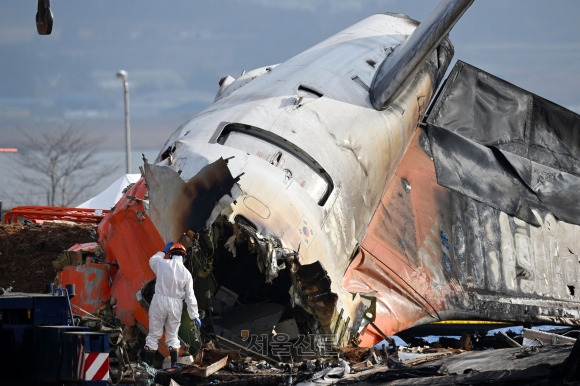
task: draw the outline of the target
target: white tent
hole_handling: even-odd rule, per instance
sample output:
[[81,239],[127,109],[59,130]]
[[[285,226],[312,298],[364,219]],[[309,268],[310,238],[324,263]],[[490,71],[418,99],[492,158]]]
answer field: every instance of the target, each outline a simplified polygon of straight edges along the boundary
[[102,209],[110,210],[123,195],[123,190],[129,185],[138,181],[142,175],[139,174],[126,174],[118,179],[102,192],[90,199],[77,206],[77,208]]

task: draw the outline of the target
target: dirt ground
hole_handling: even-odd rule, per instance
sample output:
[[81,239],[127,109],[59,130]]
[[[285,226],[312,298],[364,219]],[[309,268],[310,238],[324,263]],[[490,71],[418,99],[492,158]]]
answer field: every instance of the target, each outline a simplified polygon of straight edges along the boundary
[[72,225],[59,223],[31,224],[0,224],[0,287],[7,289],[11,287],[11,292],[43,292],[46,283],[52,283],[56,276],[56,271],[52,265],[52,261],[63,251],[76,244],[97,241],[96,224],[82,224]]

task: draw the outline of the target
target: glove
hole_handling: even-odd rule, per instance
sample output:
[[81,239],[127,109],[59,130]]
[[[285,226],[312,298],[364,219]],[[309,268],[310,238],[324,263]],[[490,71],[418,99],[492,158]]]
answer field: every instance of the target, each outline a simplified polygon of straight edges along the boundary
[[193,320],[195,324],[198,328],[200,328],[202,324],[200,319],[197,317],[198,318],[194,318]]
[[170,247],[174,244],[171,240],[170,242],[168,242],[165,246],[164,250],[163,250],[165,254],[169,253]]

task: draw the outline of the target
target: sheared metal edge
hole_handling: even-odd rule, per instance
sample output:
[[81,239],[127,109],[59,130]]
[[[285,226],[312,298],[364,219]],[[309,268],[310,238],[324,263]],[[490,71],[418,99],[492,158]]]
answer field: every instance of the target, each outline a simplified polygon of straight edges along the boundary
[[172,167],[145,163],[145,178],[149,187],[149,214],[157,229],[166,242],[171,241],[178,241],[185,231],[190,230],[198,231],[211,224],[217,217],[222,210],[234,202],[241,192],[236,185],[225,161],[221,158],[205,166],[193,177],[187,181],[183,180],[178,172]]

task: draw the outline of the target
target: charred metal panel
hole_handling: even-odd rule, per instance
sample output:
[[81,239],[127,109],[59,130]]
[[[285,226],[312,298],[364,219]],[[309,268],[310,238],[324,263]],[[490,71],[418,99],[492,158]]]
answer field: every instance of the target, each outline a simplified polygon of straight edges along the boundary
[[[351,264],[344,277],[343,284],[349,291],[376,298],[376,314],[374,323],[385,334],[390,335],[409,327],[419,320],[440,320],[436,310],[447,308],[445,293],[461,292],[460,286],[450,280],[449,264],[450,254],[447,250],[450,236],[449,225],[449,197],[445,189],[436,183],[432,162],[419,145],[419,136],[417,132],[381,202],[369,226],[367,234],[362,242],[360,251]],[[379,332],[369,325],[361,337],[363,345],[371,345],[383,339]]]
[[235,182],[224,160],[221,158],[201,169],[198,173],[186,183],[172,167],[145,164],[145,177],[149,186],[154,188],[149,190],[149,199],[150,203],[149,212],[152,219],[163,238],[167,241],[179,240],[184,232],[188,230],[198,231],[204,228],[217,217],[219,212],[226,204],[217,205],[223,196],[229,195],[228,203],[233,201],[232,192]]
[[429,115],[428,128],[439,183],[452,189],[517,217],[531,224],[540,225],[532,209],[542,212],[549,211],[559,219],[569,223],[580,224],[580,115],[575,113],[493,76],[465,63],[458,61]]
[[311,264],[300,266],[296,273],[296,281],[299,287],[295,290],[304,298],[304,306],[315,314],[318,321],[321,325],[324,332],[331,334],[335,315],[338,298],[336,293],[331,292],[331,280],[319,261]]
[[[452,263],[464,262],[468,275],[459,281],[469,294],[470,303],[475,310],[480,310],[479,317],[499,320],[580,324],[580,298],[575,290],[580,280],[580,263],[578,252],[580,245],[580,227],[556,220],[550,213],[542,217],[537,211],[533,211],[540,226],[536,227],[496,209],[454,192],[450,194],[454,202],[452,209],[455,220],[454,239],[462,239],[464,248],[456,248]],[[471,314],[468,310],[455,314]],[[460,308],[461,303],[455,303],[454,308]],[[478,262],[484,260],[483,268]]]
[[[550,214],[541,215],[536,210],[532,212],[540,226],[536,227],[487,205],[439,185],[436,180],[434,164],[422,147],[417,134],[401,163],[372,221],[359,253],[351,264],[343,280],[344,286],[351,292],[376,298],[376,312],[375,325],[388,336],[413,325],[448,319],[480,319],[522,322],[580,324],[580,297],[577,290],[580,280],[580,226],[558,221]],[[372,344],[383,339],[379,331],[369,324],[361,336],[362,344]]]

